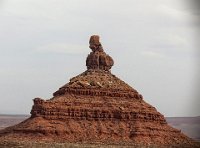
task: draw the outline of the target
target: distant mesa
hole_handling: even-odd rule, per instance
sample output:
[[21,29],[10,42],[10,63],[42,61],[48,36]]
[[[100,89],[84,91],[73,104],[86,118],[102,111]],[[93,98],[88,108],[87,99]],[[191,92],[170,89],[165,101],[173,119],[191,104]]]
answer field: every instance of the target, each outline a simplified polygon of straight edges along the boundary
[[0,131],[0,141],[11,139],[21,141],[19,140],[36,141],[59,142],[68,142],[114,144],[130,145],[134,146],[137,145],[147,147],[151,145],[161,147],[180,147],[184,146],[191,147],[198,147],[197,143],[193,140],[185,135],[179,130],[175,129],[168,125],[163,115],[156,110],[156,108],[145,102],[142,95],[126,83],[111,73],[111,69],[114,64],[113,58],[105,53],[98,35],[94,35],[90,37],[89,44],[91,51],[86,60],[87,70],[77,76],[71,78],[68,82],[53,93],[53,97],[47,100],[39,98],[34,98],[30,118],[14,126],[12,126]]

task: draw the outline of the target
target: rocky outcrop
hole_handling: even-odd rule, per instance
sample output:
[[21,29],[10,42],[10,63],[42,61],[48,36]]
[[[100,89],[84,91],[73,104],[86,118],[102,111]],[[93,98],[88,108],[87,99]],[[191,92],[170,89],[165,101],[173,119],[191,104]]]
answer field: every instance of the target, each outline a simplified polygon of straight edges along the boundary
[[102,70],[109,71],[114,64],[114,62],[112,58],[104,52],[103,48],[100,42],[99,41],[99,36],[95,35],[91,36],[89,43],[90,43],[90,46],[89,46],[92,50],[92,51],[88,56],[86,60],[86,63],[87,69],[95,69],[99,70],[98,69]]
[[[46,101],[39,98],[35,98],[34,101],[34,106],[32,107],[31,116],[32,118],[37,117],[42,117],[45,119],[59,119],[57,118],[64,120],[68,119],[81,120],[88,120],[86,119],[93,120],[114,121],[114,120],[131,121],[138,121],[140,120],[142,122],[146,121],[157,122],[160,124],[166,124],[166,122],[164,116],[157,112],[155,108],[145,103],[141,103],[141,101],[132,99],[132,100],[127,101],[126,98],[123,99],[120,97],[117,102],[111,98],[107,97],[106,99],[110,99],[109,101],[103,100],[100,98],[93,99],[92,97],[88,97],[87,101],[83,98],[78,99],[78,97],[75,102],[72,97],[68,96],[68,100],[63,101],[65,100],[59,99],[61,100]],[[142,110],[136,106],[139,104],[142,104],[144,109]],[[130,102],[135,104],[130,105]]]
[[36,98],[33,100],[34,104],[31,111],[31,117],[19,124],[0,131],[0,139],[17,139],[21,138],[34,141],[40,140],[53,142],[84,142],[117,144],[121,143],[129,145],[133,145],[137,144],[144,146],[142,147],[151,145],[161,147],[165,146],[168,147],[180,147],[184,146],[191,147],[199,147],[193,140],[182,134],[180,130],[176,130],[168,125],[163,115],[156,110],[156,108],[145,102],[141,94],[140,94],[133,88],[119,78],[112,74],[110,70],[114,63],[111,57],[105,53],[99,40],[99,36],[92,36],[90,39],[90,47],[92,51],[88,56],[86,62],[87,70],[79,75],[70,79],[68,83],[58,89],[49,100],[44,100],[40,98]]

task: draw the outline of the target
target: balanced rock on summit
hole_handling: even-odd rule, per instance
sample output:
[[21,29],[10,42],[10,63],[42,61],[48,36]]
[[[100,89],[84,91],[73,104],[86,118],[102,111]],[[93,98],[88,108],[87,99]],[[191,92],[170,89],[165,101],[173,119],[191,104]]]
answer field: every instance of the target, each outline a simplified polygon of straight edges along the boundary
[[89,43],[90,43],[90,46],[89,46],[92,50],[92,51],[88,56],[86,60],[86,63],[87,69],[95,69],[106,70],[106,71],[110,70],[114,63],[113,59],[108,55],[105,53],[101,44],[99,41],[99,36],[95,35],[91,36]]

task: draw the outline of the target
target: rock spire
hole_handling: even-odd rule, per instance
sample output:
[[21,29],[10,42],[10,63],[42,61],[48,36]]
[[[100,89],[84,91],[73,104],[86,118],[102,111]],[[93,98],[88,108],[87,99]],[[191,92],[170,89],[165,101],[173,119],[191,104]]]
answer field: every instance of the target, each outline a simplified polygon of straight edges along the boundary
[[101,70],[110,71],[111,68],[114,64],[114,62],[112,58],[104,52],[103,48],[99,40],[101,38],[97,35],[93,35],[92,37],[91,35],[89,42],[90,46],[89,46],[92,50],[92,51],[88,56],[86,60],[86,63],[87,69]]

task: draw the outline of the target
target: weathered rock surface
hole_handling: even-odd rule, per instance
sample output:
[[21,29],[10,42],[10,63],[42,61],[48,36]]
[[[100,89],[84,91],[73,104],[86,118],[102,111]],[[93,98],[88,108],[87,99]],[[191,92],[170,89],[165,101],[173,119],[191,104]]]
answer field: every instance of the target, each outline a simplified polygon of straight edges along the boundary
[[90,47],[92,50],[86,61],[87,70],[81,74],[75,77],[70,79],[71,80],[54,93],[52,98],[48,100],[44,100],[39,98],[34,98],[34,104],[31,111],[31,117],[19,124],[5,129],[0,132],[0,139],[18,139],[17,137],[23,138],[29,140],[38,140],[62,142],[66,141],[71,142],[109,143],[118,144],[118,143],[147,145],[166,146],[178,146],[182,145],[190,147],[198,147],[194,141],[183,134],[180,131],[173,128],[168,125],[163,115],[158,112],[155,108],[144,101],[142,95],[130,86],[118,78],[109,71],[114,63],[111,57],[104,52],[98,36],[92,36],[90,40]]
[[88,56],[86,60],[86,63],[87,69],[94,69],[98,70],[98,69],[102,70],[109,71],[114,64],[114,62],[112,58],[104,52],[103,48],[100,42],[99,41],[99,36],[95,35],[94,35],[92,36],[91,37],[89,42],[90,46],[89,46],[92,50],[92,51]]

